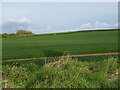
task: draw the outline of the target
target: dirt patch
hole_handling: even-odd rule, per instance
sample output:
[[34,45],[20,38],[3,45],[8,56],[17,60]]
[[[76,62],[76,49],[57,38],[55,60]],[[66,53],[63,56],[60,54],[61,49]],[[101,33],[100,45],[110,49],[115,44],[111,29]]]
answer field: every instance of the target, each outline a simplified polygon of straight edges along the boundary
[[[85,54],[75,55],[71,55],[67,56],[69,55],[65,56],[57,56],[60,57],[75,57],[88,56],[92,56],[105,55],[111,55],[120,54],[120,53],[116,52],[112,52],[114,53],[103,53],[89,54]],[[40,59],[44,59],[55,58],[53,57],[43,57],[39,58],[31,58],[19,59],[15,59],[5,60],[1,60],[0,62],[7,62],[12,61],[16,61],[29,60],[33,60]]]

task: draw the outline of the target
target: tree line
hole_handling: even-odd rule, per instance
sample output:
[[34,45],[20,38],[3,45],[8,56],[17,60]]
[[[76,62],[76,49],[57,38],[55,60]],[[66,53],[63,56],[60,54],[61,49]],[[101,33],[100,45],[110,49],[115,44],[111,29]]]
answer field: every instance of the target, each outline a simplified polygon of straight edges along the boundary
[[15,33],[13,33],[7,34],[9,33],[4,33],[0,35],[2,38],[11,37],[13,37],[23,35],[29,35],[34,34],[30,31],[24,30],[19,30]]

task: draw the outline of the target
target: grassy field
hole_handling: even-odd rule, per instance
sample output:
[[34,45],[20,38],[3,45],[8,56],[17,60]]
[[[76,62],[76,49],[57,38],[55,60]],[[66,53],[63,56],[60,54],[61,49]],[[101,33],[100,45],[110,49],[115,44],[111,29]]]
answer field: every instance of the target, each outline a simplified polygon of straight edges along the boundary
[[[27,60],[21,61],[17,61],[3,62],[2,65],[2,84],[3,88],[118,88],[119,86],[120,81],[118,81],[118,79],[119,63],[118,55],[104,55],[102,56],[94,56],[72,57],[62,57],[60,58],[56,57],[48,59]],[[101,53],[114,52],[118,52],[118,32],[117,30],[115,31],[111,31],[89,32],[82,32],[68,33],[56,35],[50,35],[23,37],[14,37],[4,38],[2,39],[2,43],[3,47],[2,48],[2,52],[3,60],[12,59],[17,59],[26,58],[58,56],[65,55],[70,54],[68,55],[77,54],[82,54]]]
[[[83,60],[79,58],[79,60],[74,58],[74,59],[69,57],[63,58],[56,58],[56,61],[49,62],[45,63],[40,63],[41,60],[26,61],[22,62],[21,61],[15,62],[9,62],[3,63],[3,73],[2,71],[3,79],[2,84],[3,88],[118,88],[119,86],[118,84],[120,83],[118,80],[118,69],[119,71],[118,64],[118,58],[115,56],[110,57],[106,58],[106,56],[104,56],[100,59],[101,56],[96,57],[95,59],[95,56],[93,61],[92,58],[93,60],[93,55],[92,57],[85,57],[83,58],[87,60]],[[98,59],[99,57],[99,60],[95,60]]]
[[3,60],[12,59],[26,58],[39,57],[46,57],[55,56],[59,56],[67,54],[81,54],[98,53],[115,52],[119,51],[118,50],[118,46],[117,48],[118,42],[118,31],[102,31],[98,32],[81,32],[70,34],[53,35],[43,36],[26,37],[12,38],[4,38],[2,39],[2,43],[3,47],[2,48],[2,52]]

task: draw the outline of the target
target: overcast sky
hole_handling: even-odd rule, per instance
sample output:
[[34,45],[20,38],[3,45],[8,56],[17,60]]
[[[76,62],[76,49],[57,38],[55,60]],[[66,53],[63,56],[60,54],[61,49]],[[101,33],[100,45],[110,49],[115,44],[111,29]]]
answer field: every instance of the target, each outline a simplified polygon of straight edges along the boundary
[[2,5],[3,14],[2,12],[3,18],[3,33],[5,32],[10,33],[15,32],[20,29],[27,29],[35,33],[44,33],[61,32],[72,31],[88,29],[101,29],[114,28],[118,28],[118,3],[116,2],[44,2],[46,3],[40,2],[19,2],[13,3],[15,2],[5,2]]

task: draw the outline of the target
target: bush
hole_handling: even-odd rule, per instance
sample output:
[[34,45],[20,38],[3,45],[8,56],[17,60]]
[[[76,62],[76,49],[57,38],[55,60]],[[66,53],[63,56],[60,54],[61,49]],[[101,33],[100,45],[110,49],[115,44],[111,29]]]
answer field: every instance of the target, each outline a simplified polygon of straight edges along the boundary
[[8,33],[4,33],[0,36],[2,36],[2,38],[13,37],[17,36],[16,35],[15,33],[7,34]]
[[22,30],[19,30],[15,33],[18,34],[34,34],[30,31]]
[[9,34],[5,33],[3,33],[2,35],[2,39],[3,38],[9,37]]

